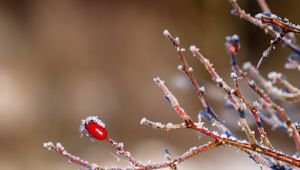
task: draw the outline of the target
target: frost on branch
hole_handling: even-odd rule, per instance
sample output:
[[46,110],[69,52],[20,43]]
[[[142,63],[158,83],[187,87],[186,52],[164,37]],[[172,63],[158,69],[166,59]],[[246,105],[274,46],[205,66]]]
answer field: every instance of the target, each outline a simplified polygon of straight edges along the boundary
[[[163,34],[171,43],[174,48],[179,60],[178,70],[185,74],[189,79],[202,107],[198,114],[198,118],[195,122],[192,117],[180,104],[180,100],[171,91],[167,86],[167,83],[158,77],[153,79],[154,83],[161,89],[163,95],[180,119],[179,123],[168,122],[162,121],[153,121],[146,118],[141,119],[140,124],[156,129],[167,131],[173,131],[181,129],[194,131],[210,138],[210,141],[203,145],[195,146],[191,146],[188,150],[177,156],[171,155],[168,149],[165,149],[160,162],[153,162],[149,161],[145,162],[140,161],[130,152],[126,150],[123,142],[117,142],[109,137],[107,128],[104,123],[95,116],[90,116],[82,120],[80,127],[80,133],[84,134],[97,142],[107,142],[116,150],[116,155],[125,158],[129,164],[127,167],[120,167],[114,166],[110,168],[90,163],[70,153],[59,143],[46,142],[43,146],[48,150],[55,152],[65,157],[72,163],[85,168],[95,170],[127,170],[132,169],[139,170],[169,168],[174,170],[178,169],[179,164],[196,155],[206,151],[211,150],[220,146],[233,146],[233,148],[246,154],[260,166],[264,166],[276,170],[280,170],[295,169],[300,167],[300,160],[298,156],[292,156],[284,153],[274,146],[273,146],[265,128],[269,126],[273,129],[278,128],[291,137],[294,141],[295,149],[294,154],[300,153],[299,121],[291,119],[286,111],[274,101],[274,98],[289,102],[298,102],[300,99],[300,90],[286,79],[283,74],[274,71],[269,73],[268,80],[263,77],[258,69],[262,62],[275,48],[277,44],[281,42],[291,49],[293,53],[288,58],[288,62],[285,66],[289,69],[299,69],[300,57],[300,50],[298,46],[291,36],[284,36],[287,34],[299,33],[299,26],[291,23],[288,19],[282,19],[276,15],[271,13],[267,5],[264,1],[257,1],[264,12],[253,17],[240,8],[236,0],[229,0],[233,7],[233,14],[261,28],[276,38],[270,42],[269,46],[264,52],[256,68],[247,61],[241,69],[236,59],[241,49],[240,38],[237,34],[225,37],[225,49],[231,60],[231,73],[226,76],[230,76],[233,82],[233,86],[229,85],[219,74],[212,64],[195,45],[190,45],[190,52],[200,64],[215,83],[218,88],[224,93],[227,105],[233,112],[232,116],[238,116],[238,124],[246,137],[241,137],[234,133],[220,117],[220,113],[215,112],[212,105],[206,100],[206,95],[205,85],[200,85],[193,74],[193,70],[189,64],[185,49],[182,48],[178,37],[173,36],[168,30],[164,30]],[[240,85],[242,81],[246,83],[258,98],[253,102],[249,101]],[[256,127],[250,127],[245,115],[247,114],[255,120]],[[254,128],[257,130],[256,136]]]
[[[268,77],[273,81],[269,81],[264,78],[254,66],[249,63],[245,63],[243,67],[245,71],[249,73],[252,77],[256,79],[256,80],[267,93],[281,100],[289,102],[298,102],[300,99],[300,90],[294,86],[290,84],[287,80],[282,79],[277,73],[272,72],[272,74]],[[286,87],[286,88],[291,90],[292,91],[287,91],[278,87],[274,85],[273,84],[274,81],[279,82]]]
[[76,164],[89,169],[94,170],[98,170],[99,168],[99,166],[97,164],[91,163],[71,154],[72,153],[67,152],[63,146],[59,143],[45,142],[43,145],[43,147],[50,151],[53,151],[58,153],[67,158],[69,162]]

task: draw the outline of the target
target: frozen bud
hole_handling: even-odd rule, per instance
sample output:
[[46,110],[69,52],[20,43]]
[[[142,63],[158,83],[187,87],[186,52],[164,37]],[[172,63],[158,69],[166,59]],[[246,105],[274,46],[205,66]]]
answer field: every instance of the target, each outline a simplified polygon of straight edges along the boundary
[[231,36],[228,36],[225,38],[226,40],[225,46],[226,50],[229,55],[236,55],[238,52],[240,48],[240,40],[238,35],[235,34]]
[[153,79],[154,82],[159,85],[159,84],[163,84],[165,82],[161,80],[160,77],[157,77]]
[[179,71],[183,71],[183,66],[182,65],[178,65],[177,68]]
[[260,104],[258,103],[260,102],[254,101],[253,104],[255,107],[259,107]]
[[145,117],[141,119],[140,124],[142,125],[146,123],[147,119]]
[[57,142],[59,143],[56,143],[56,149],[62,151],[64,150],[64,148],[61,143]]
[[179,37],[176,37],[174,40],[175,44],[179,45],[180,42]]
[[198,89],[203,93],[205,92],[205,88],[206,87],[202,86]]
[[233,79],[237,79],[238,77],[236,73],[235,72],[231,72],[230,75],[231,78]]
[[190,51],[193,53],[194,57],[195,55],[199,50],[200,49],[195,46],[196,45],[191,45],[190,47]]
[[167,37],[171,36],[171,35],[167,29],[166,28],[163,32],[163,35]]
[[44,144],[43,142],[43,147],[49,150],[52,150],[50,149],[55,146],[54,145],[52,142],[45,142]]

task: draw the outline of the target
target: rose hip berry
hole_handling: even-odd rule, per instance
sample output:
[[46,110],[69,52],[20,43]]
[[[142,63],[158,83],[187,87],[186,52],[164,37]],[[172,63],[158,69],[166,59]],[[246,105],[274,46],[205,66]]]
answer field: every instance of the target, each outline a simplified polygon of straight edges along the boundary
[[81,133],[86,132],[86,135],[90,137],[91,137],[92,141],[93,139],[102,140],[106,140],[107,138],[108,133],[105,127],[105,125],[102,121],[97,118],[97,116],[90,116],[84,119],[83,119],[80,127],[80,131]]
[[103,140],[107,138],[107,130],[103,127],[95,122],[91,121],[89,123],[88,121],[85,125],[85,127],[89,134],[96,139],[101,140]]

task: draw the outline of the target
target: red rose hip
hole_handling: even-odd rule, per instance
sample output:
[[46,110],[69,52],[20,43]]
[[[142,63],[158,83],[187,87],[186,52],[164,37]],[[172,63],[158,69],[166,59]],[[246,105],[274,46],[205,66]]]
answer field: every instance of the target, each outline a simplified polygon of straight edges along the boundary
[[85,127],[87,131],[90,135],[96,139],[101,140],[103,140],[107,138],[107,134],[108,134],[106,129],[100,125],[93,121],[92,121],[85,123]]
[[97,116],[88,116],[87,118],[83,119],[81,123],[80,130],[81,134],[86,133],[86,136],[90,137],[92,141],[93,140],[95,139],[100,140],[106,140],[108,135],[108,133],[105,127],[105,125],[102,121],[97,118]]

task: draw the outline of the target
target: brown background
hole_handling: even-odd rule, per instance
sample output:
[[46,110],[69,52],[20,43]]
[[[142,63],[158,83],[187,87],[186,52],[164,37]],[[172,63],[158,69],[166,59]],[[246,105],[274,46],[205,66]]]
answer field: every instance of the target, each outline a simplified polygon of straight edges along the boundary
[[[78,131],[80,120],[88,115],[98,115],[107,125],[111,138],[125,143],[126,149],[130,150],[139,160],[145,161],[149,159],[156,161],[163,159],[163,148],[168,147],[175,157],[192,146],[204,143],[208,139],[204,137],[199,140],[194,132],[183,130],[168,133],[142,126],[138,123],[142,117],[165,122],[179,122],[178,117],[162,97],[162,92],[154,85],[152,78],[159,75],[169,86],[182,104],[186,111],[195,117],[201,106],[183,74],[177,71],[178,60],[174,49],[161,33],[166,28],[181,38],[182,46],[188,49],[190,44],[196,44],[201,50],[214,64],[220,74],[231,84],[229,77],[230,69],[229,60],[224,49],[224,37],[236,33],[241,37],[242,48],[238,58],[238,63],[249,60],[256,64],[263,50],[267,47],[271,38],[262,31],[237,17],[230,15],[231,5],[226,1],[198,0],[176,1],[143,1],[59,0],[12,0],[8,1],[0,1],[0,170],[73,169],[77,167],[70,164],[60,156],[46,151],[42,146],[43,141],[59,141],[71,152],[99,165],[126,165],[126,161],[122,160],[118,163],[112,155],[114,151],[107,142],[90,142],[87,138],[81,139]],[[204,153],[180,165],[181,169],[260,169],[257,165],[244,154],[231,147],[221,147],[215,150]],[[237,125],[237,112],[224,109],[223,92],[216,88],[207,73],[199,63],[187,52],[188,58],[195,71],[196,77],[207,88],[207,96],[214,108],[236,133],[241,132]],[[264,75],[275,69],[285,73],[293,83],[299,86],[299,72],[282,69],[286,58],[291,53],[289,49],[279,47],[262,66],[261,70]],[[281,16],[289,18],[292,22],[300,23],[299,10],[300,1],[294,0],[280,1],[275,0],[268,2],[273,12]],[[280,131],[269,131],[271,140],[276,147],[291,154],[295,149],[291,140]],[[254,15],[260,11],[255,1],[241,1],[241,6]],[[299,104],[283,104],[290,112],[292,117],[297,117]],[[249,95],[252,100],[256,99],[248,88],[242,92]]]

